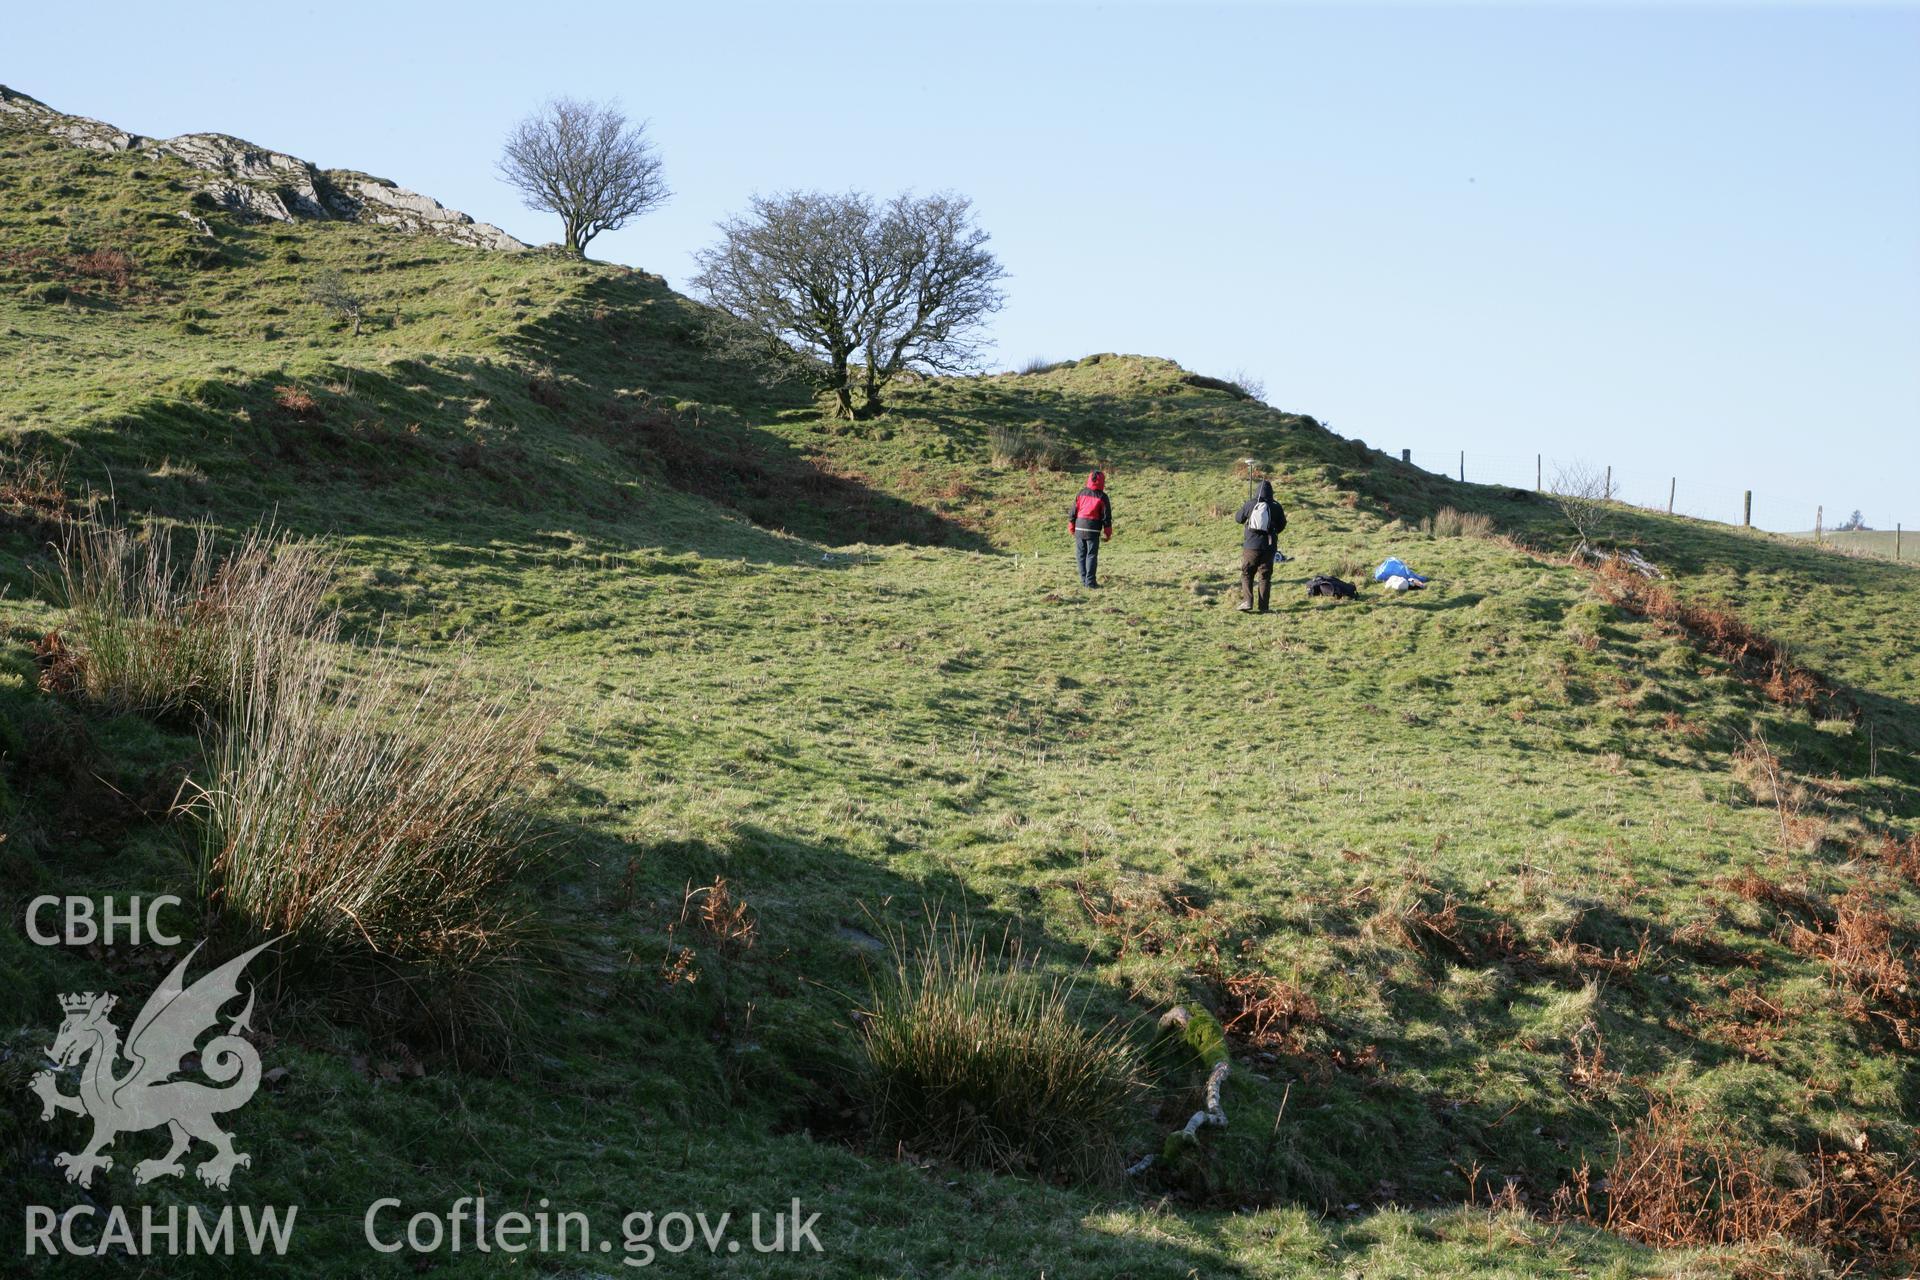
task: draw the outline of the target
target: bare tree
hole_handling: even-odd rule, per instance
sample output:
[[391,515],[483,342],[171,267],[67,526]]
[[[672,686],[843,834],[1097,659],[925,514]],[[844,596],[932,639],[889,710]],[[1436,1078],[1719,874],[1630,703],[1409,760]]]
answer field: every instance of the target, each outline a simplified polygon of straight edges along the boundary
[[771,197],[754,196],[748,213],[721,223],[722,241],[694,255],[700,269],[690,282],[711,304],[766,340],[796,347],[820,361],[826,386],[835,393],[837,416],[853,417],[851,363],[866,338],[871,314],[869,246],[878,214],[865,195],[792,192]]
[[322,273],[312,280],[308,288],[309,295],[315,303],[332,313],[341,320],[351,322],[353,337],[360,334],[367,303],[365,296],[350,286],[338,271],[329,270]]
[[1225,381],[1248,399],[1261,403],[1265,402],[1266,388],[1265,381],[1243,368],[1238,368],[1226,376]]
[[979,355],[978,325],[1001,304],[997,281],[1005,274],[984,247],[987,235],[970,224],[970,201],[945,193],[919,201],[905,194],[881,208],[861,193],[793,192],[755,199],[746,215],[721,223],[722,241],[695,256],[700,269],[690,283],[729,320],[734,334],[756,334],[764,342],[784,345],[817,362],[819,381],[834,392],[836,416],[853,417],[856,359],[866,412],[880,412],[884,385],[906,368],[950,373],[970,366]]
[[670,194],[661,177],[662,161],[645,133],[645,123],[633,124],[617,106],[561,97],[550,100],[538,111],[522,120],[508,135],[498,167],[502,179],[520,191],[527,207],[557,214],[563,220],[565,250],[583,257],[587,244],[602,231],[615,230],[664,202]]
[[1607,478],[1584,462],[1558,468],[1549,493],[1550,500],[1572,527],[1577,537],[1575,555],[1601,537],[1611,519],[1612,511]]
[[891,202],[879,222],[873,256],[873,307],[864,349],[864,411],[872,415],[883,410],[882,389],[903,370],[913,368],[935,373],[956,373],[977,367],[984,344],[979,327],[1004,304],[999,284],[1006,272],[985,246],[990,236],[971,222],[971,200],[954,192],[939,192],[920,200],[904,193]]

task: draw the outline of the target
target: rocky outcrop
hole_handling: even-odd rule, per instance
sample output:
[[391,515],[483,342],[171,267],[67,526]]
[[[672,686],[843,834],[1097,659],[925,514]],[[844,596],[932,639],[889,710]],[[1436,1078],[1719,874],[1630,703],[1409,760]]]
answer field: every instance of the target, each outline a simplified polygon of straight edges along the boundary
[[355,206],[353,216],[361,221],[396,227],[417,233],[437,235],[480,248],[505,251],[522,250],[529,247],[493,224],[478,222],[462,212],[445,207],[432,198],[400,187],[384,179],[347,171],[328,171],[325,176],[335,194]]
[[242,214],[279,221],[346,220],[385,226],[416,234],[433,235],[483,249],[514,252],[528,247],[506,232],[389,181],[353,171],[319,169],[306,161],[223,134],[199,133],[158,140],[126,132],[99,121],[63,113],[0,84],[0,125],[36,131],[70,145],[98,151],[132,151],[171,158],[210,176],[199,189],[220,204]]

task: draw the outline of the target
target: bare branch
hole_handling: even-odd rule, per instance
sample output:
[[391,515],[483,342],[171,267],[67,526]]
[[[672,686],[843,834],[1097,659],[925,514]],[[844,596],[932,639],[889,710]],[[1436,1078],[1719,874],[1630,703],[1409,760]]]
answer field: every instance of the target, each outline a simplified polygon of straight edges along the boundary
[[861,193],[794,192],[754,199],[749,214],[721,223],[722,241],[696,256],[700,269],[691,283],[738,327],[798,350],[818,362],[818,381],[835,392],[837,414],[851,417],[856,355],[868,413],[881,410],[881,388],[906,368],[948,373],[975,365],[981,345],[977,327],[1002,303],[997,283],[1005,274],[984,247],[987,235],[970,224],[970,201],[946,192],[920,201],[904,194],[882,207]]
[[553,99],[518,124],[508,135],[498,167],[501,178],[520,191],[526,206],[561,216],[566,250],[583,256],[587,244],[601,232],[621,228],[628,220],[661,205],[671,194],[663,183],[660,155],[645,135],[646,123],[633,124],[617,106],[562,98]]
[[351,323],[353,336],[359,336],[367,305],[366,296],[352,288],[338,271],[328,270],[318,275],[309,283],[308,294],[313,301],[340,319]]
[[971,222],[971,200],[954,192],[940,192],[919,201],[905,193],[891,202],[881,228],[873,320],[866,344],[865,409],[879,412],[883,387],[901,372],[914,367],[936,373],[962,372],[977,367],[984,345],[979,332],[986,319],[1002,307],[1004,296],[998,285],[1006,273],[985,246],[990,236]]
[[1559,468],[1550,490],[1550,500],[1573,528],[1577,539],[1575,553],[1595,543],[1603,536],[1613,513],[1607,482],[1600,472],[1584,463]]

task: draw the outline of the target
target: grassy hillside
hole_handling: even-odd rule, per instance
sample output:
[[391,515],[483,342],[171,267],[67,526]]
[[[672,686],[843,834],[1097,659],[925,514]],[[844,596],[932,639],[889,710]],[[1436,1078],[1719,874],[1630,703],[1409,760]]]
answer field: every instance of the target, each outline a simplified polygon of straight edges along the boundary
[[1829,530],[1817,535],[1811,531],[1790,535],[1797,538],[1819,541],[1826,545],[1848,552],[1903,560],[1920,559],[1920,544],[1894,530]]
[[[1920,917],[1914,571],[1644,513],[1618,512],[1615,536],[1666,567],[1675,601],[1728,606],[1818,675],[1811,693],[1775,700],[1753,656],[1566,561],[1570,534],[1532,495],[1452,484],[1156,359],[1107,354],[1036,373],[911,383],[875,422],[835,423],[802,390],[765,388],[703,348],[698,309],[653,276],[538,254],[494,254],[349,224],[255,224],[187,205],[187,171],[0,134],[0,424],[4,425],[5,792],[0,890],[15,921],[36,892],[177,893],[203,906],[174,792],[199,767],[195,729],[39,691],[33,644],[65,622],[43,580],[54,515],[112,507],[136,522],[208,521],[232,535],[264,518],[338,546],[350,640],[382,634],[405,662],[532,698],[551,713],[533,894],[549,944],[511,1044],[465,1055],[376,1019],[296,966],[264,1020],[287,1078],[235,1118],[254,1163],[235,1199],[302,1205],[299,1251],[268,1273],[354,1275],[377,1263],[361,1241],[361,1212],[376,1194],[428,1208],[483,1192],[498,1209],[548,1200],[614,1223],[628,1210],[818,1210],[823,1273],[857,1275],[1714,1275],[1811,1267],[1808,1240],[1663,1253],[1566,1218],[1552,1197],[1588,1167],[1596,1183],[1657,1097],[1802,1184],[1831,1163],[1913,1151],[1920,1094],[1905,970]],[[1086,1186],[943,1166],[871,1135],[856,1018],[882,936],[936,909],[1008,932],[1140,1040],[1173,1003],[1205,1005],[1230,1025],[1229,1124],[1190,1166]],[[24,1078],[67,990],[145,990],[161,963],[146,949],[38,949],[10,929],[1,952],[0,1027],[20,1029],[0,1070]],[[1274,475],[1292,518],[1271,616],[1233,611],[1244,459]],[[10,1204],[72,1202],[48,1158],[85,1132],[12,1088],[0,1138]],[[1097,595],[1078,588],[1061,519],[1084,466],[1108,470],[1118,515]],[[1436,578],[1424,593],[1310,601],[1299,585],[1317,571],[1358,579],[1389,553]],[[1145,1153],[1197,1106],[1198,1078],[1168,1071],[1122,1145]],[[721,879],[752,913],[751,947],[703,931],[693,890]],[[331,270],[370,300],[360,334],[309,297]],[[1491,517],[1497,537],[1426,531],[1446,505]],[[117,1173],[117,1198],[221,1203],[195,1182],[137,1191]],[[1011,433],[1045,448],[1060,470],[995,464]],[[439,1255],[437,1273],[494,1275],[514,1258]],[[756,1270],[752,1255],[679,1259],[694,1269]],[[1845,1231],[1818,1242],[1842,1265],[1866,1246]]]

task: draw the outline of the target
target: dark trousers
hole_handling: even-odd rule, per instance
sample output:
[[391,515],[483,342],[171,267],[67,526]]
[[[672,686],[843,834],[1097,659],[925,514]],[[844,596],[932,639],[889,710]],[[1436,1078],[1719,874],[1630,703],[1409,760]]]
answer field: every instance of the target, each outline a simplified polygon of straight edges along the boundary
[[1241,574],[1242,578],[1243,600],[1248,607],[1263,612],[1268,611],[1269,600],[1275,552],[1271,547],[1263,550],[1243,549]]
[[1101,536],[1097,533],[1077,533],[1075,537],[1077,564],[1082,584],[1088,587],[1097,587],[1097,565]]

